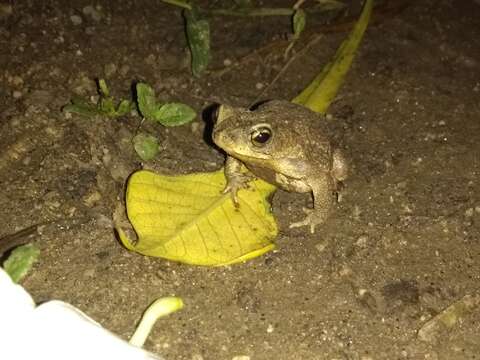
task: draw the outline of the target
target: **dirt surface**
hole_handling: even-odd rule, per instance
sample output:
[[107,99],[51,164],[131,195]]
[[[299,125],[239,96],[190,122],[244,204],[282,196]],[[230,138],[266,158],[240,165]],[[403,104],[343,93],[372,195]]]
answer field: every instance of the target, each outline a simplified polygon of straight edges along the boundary
[[[163,149],[156,160],[143,164],[134,152],[130,141],[141,123],[137,115],[115,119],[67,117],[60,110],[75,94],[87,97],[96,94],[93,78],[104,77],[117,97],[129,97],[132,81],[145,80],[154,87],[160,99],[187,102],[200,113],[214,102],[248,106],[283,68],[284,34],[289,31],[287,18],[250,19],[218,17],[212,20],[213,60],[210,73],[199,79],[191,77],[180,9],[155,1],[96,2],[47,0],[12,2],[11,13],[3,11],[0,20],[0,186],[0,235],[10,234],[37,223],[56,221],[41,227],[34,239],[42,251],[39,260],[23,284],[38,302],[57,298],[69,302],[124,338],[130,337],[145,307],[158,297],[174,294],[185,299],[185,309],[159,322],[146,344],[147,349],[173,359],[480,359],[480,311],[475,307],[450,329],[440,331],[427,343],[416,336],[423,324],[465,296],[479,294],[480,264],[480,7],[479,1],[414,1],[402,12],[385,15],[370,27],[344,87],[329,110],[339,125],[339,137],[353,167],[335,212],[321,229],[311,236],[305,228],[289,229],[288,224],[303,217],[302,207],[310,202],[308,196],[278,192],[272,203],[281,230],[275,251],[243,264],[218,268],[189,266],[130,253],[119,244],[112,229],[112,214],[123,198],[126,178],[135,170],[145,167],[169,174],[220,169],[225,157],[207,141],[209,126],[200,116],[191,124],[172,129],[144,123],[141,128],[159,137]],[[262,98],[292,99],[328,61],[347,32],[330,32],[298,57]],[[319,20],[310,19],[309,26],[322,28]],[[308,36],[294,48],[299,51],[307,44]],[[82,10],[100,5],[98,14]]]

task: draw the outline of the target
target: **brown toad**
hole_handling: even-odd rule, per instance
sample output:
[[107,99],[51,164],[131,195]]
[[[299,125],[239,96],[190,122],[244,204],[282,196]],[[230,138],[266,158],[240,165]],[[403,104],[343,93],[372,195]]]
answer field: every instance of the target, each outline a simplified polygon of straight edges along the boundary
[[219,107],[213,131],[213,139],[216,145],[223,149],[227,154],[225,173],[227,180],[226,192],[231,192],[233,200],[237,202],[236,192],[241,188],[245,188],[252,175],[241,172],[242,163],[256,176],[285,190],[302,193],[313,192],[314,210],[305,209],[307,216],[303,221],[292,223],[289,227],[310,226],[310,230],[313,234],[316,225],[323,223],[326,219],[333,202],[333,194],[336,190],[338,181],[343,181],[347,175],[347,164],[340,150],[334,148],[330,141],[331,137],[325,120],[316,113],[302,106],[286,101],[271,101],[260,106],[253,111],[234,108],[223,105]]

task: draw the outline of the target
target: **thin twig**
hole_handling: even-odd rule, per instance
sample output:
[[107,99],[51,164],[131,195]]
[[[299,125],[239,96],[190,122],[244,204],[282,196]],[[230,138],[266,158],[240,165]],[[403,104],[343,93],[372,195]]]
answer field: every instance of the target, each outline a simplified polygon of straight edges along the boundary
[[255,104],[278,80],[285,72],[288,68],[298,57],[302,56],[315,44],[324,36],[321,34],[317,34],[319,35],[314,36],[304,47],[302,50],[292,56],[288,61],[282,68],[275,77],[261,92],[256,98],[251,105],[251,106]]
[[[257,49],[229,65],[222,68],[218,68],[210,71],[213,76],[219,77],[223,76],[232,70],[258,57],[265,58],[267,54],[276,50],[284,46],[289,41],[284,39],[279,39],[274,42],[271,42]],[[413,0],[401,0],[403,1],[396,2],[388,1],[384,4],[379,5],[375,8],[375,12],[370,24],[370,27],[374,26],[388,18],[395,16],[400,13],[410,5]],[[349,31],[356,21],[356,17],[352,15],[346,18],[341,19],[335,23],[307,28],[303,33],[303,37],[321,32],[325,34],[328,33],[336,33]]]
[[37,229],[41,226],[46,224],[45,222],[30,226],[15,233],[0,238],[0,256],[5,252],[15,247],[26,244],[26,243],[30,242],[30,236],[37,232]]

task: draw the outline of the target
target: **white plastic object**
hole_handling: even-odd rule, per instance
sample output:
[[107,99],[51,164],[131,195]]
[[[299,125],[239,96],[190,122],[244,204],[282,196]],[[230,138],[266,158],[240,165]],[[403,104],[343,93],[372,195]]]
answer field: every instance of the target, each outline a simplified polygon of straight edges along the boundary
[[72,305],[59,301],[50,301],[36,306],[31,296],[19,285],[13,283],[6,272],[0,267],[0,352],[2,360],[34,360],[41,359],[62,360],[66,359],[73,360],[93,359],[98,360],[108,359],[123,360],[162,360],[162,358],[130,344],[102,327],[96,322]]

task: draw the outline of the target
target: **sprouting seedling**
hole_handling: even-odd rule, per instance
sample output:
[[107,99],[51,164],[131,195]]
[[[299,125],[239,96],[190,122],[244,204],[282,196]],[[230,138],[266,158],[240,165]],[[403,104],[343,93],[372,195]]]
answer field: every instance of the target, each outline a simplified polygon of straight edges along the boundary
[[134,136],[132,140],[134,148],[137,154],[143,161],[147,161],[153,159],[158,154],[159,150],[159,143],[158,139],[154,136],[149,134],[142,133],[138,133],[138,134]]
[[146,309],[138,326],[131,338],[129,342],[133,345],[139,347],[143,346],[155,323],[160,317],[163,317],[179,310],[183,308],[184,304],[181,298],[177,297],[165,297],[156,300]]
[[98,79],[97,85],[99,96],[99,101],[95,104],[81,98],[75,98],[71,100],[71,104],[64,106],[63,111],[74,113],[87,117],[92,117],[97,115],[111,117],[113,118],[125,115],[134,109],[134,104],[132,101],[124,99],[117,102],[111,95],[107,85],[104,79]]
[[145,119],[157,122],[165,126],[177,126],[185,124],[192,121],[196,117],[196,113],[190,106],[180,103],[159,103],[156,99],[154,90],[147,84],[143,83],[139,83],[136,85],[137,99],[137,103],[140,113]]

